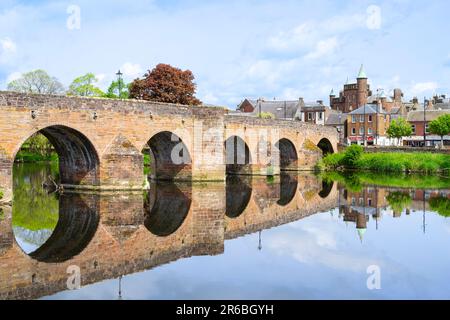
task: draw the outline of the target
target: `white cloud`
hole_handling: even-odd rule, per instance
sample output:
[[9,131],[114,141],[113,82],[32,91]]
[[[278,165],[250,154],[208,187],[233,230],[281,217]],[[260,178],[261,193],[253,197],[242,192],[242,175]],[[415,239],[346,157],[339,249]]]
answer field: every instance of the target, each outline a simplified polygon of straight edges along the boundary
[[2,38],[4,39],[0,39],[0,43],[2,48],[2,53],[7,53],[5,54],[11,53],[15,53],[17,48],[16,43],[9,38]]
[[134,79],[143,75],[143,70],[141,66],[142,65],[137,64],[129,63],[131,62],[127,62],[122,65],[121,70],[123,73],[125,77]]
[[10,74],[9,74],[6,81],[8,82],[6,83],[9,83],[20,78],[22,74],[21,72],[14,72]]
[[324,40],[319,41],[316,45],[315,49],[311,52],[306,55],[307,60],[308,59],[316,59],[332,54],[337,49],[338,45],[338,41],[336,37],[332,37]]
[[412,85],[410,90],[409,90],[413,95],[417,95],[425,93],[435,93],[435,91],[438,87],[438,84],[435,82],[420,82]]

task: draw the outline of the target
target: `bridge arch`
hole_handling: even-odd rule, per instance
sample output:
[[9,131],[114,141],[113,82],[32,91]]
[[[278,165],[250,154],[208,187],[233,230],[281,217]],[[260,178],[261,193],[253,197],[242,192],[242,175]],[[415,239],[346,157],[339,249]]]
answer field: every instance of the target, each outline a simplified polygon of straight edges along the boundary
[[190,180],[192,177],[192,159],[188,147],[181,137],[170,131],[162,131],[153,135],[147,143],[148,149],[144,148],[143,153],[147,152],[150,158],[151,168],[151,172],[150,176],[154,179],[159,180]]
[[335,152],[332,144],[328,138],[322,138],[317,145],[322,151],[322,152],[324,156]]
[[100,184],[100,179],[99,175],[100,167],[100,163],[98,153],[90,139],[83,133],[73,128],[64,125],[54,124],[45,127],[32,133],[23,140],[20,143],[16,148],[13,155],[13,162],[16,158],[17,154],[25,142],[35,134],[39,133],[47,138],[54,148],[59,158],[59,174],[60,172],[59,182],[64,185],[85,185],[96,186]]
[[322,188],[320,192],[319,191],[319,196],[324,199],[328,197],[333,189],[334,183],[333,181],[324,181],[326,180],[322,181]]
[[298,170],[298,156],[296,148],[293,142],[286,138],[282,138],[274,145],[279,149],[280,163],[280,171],[293,171]]
[[252,186],[251,188],[252,179],[251,177],[233,176],[228,176],[226,182],[226,208],[225,215],[229,218],[233,219],[238,217],[244,212],[248,205],[250,201],[252,194]]
[[235,175],[243,174],[247,175],[252,173],[251,162],[252,164],[252,158],[250,153],[250,149],[247,143],[240,137],[236,135],[232,135],[226,140],[224,144],[225,152],[226,170],[226,174]]
[[277,204],[283,207],[286,206],[291,203],[291,202],[294,198],[297,192],[298,186],[298,177],[287,174],[281,174],[280,177],[280,198],[277,202]]

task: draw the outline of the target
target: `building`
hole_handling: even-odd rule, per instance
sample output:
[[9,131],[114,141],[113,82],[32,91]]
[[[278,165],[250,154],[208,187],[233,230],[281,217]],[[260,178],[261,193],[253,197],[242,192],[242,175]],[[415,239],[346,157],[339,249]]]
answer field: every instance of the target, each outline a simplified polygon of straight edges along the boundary
[[342,91],[341,90],[337,98],[332,88],[330,95],[330,105],[331,109],[345,113],[349,113],[367,104],[381,104],[382,108],[389,114],[393,108],[400,108],[402,105],[402,101],[403,95],[402,90],[397,88],[393,90],[393,96],[387,96],[383,90],[377,90],[376,94],[373,94],[368,83],[368,78],[362,64],[358,74],[356,83],[346,83]]
[[324,105],[322,100],[314,102],[304,102],[303,98],[299,98],[298,100],[283,101],[279,100],[269,100],[261,99],[255,100],[249,99],[245,99],[237,106],[237,112],[250,116],[256,117],[261,113],[268,113],[273,114],[276,119],[294,120],[312,123],[321,125],[325,125],[326,118],[332,113],[336,113],[328,107]]
[[[425,110],[425,113],[422,108],[422,110],[409,112],[406,119],[411,124],[413,131],[412,136],[403,138],[403,144],[407,146],[418,147],[423,147],[424,145],[428,147],[433,147],[441,145],[441,137],[436,135],[431,134],[429,130],[429,123],[442,115],[450,113],[450,109],[446,109],[436,110],[431,107]],[[450,136],[444,136],[444,145],[450,145]]]
[[327,126],[331,126],[336,128],[339,134],[339,141],[342,145],[347,143],[347,114],[345,114],[338,112],[333,112],[335,113],[330,113],[330,114],[327,118],[325,124]]
[[380,104],[367,104],[347,114],[347,144],[374,145],[383,145],[388,146],[394,143],[393,139],[387,138],[386,133],[390,123],[390,114],[386,112],[382,109]]

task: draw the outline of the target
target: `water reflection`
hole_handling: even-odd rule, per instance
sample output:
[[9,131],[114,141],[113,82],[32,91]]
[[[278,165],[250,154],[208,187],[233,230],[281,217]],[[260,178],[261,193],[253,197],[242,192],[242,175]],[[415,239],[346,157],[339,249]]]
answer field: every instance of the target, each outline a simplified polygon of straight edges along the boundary
[[170,236],[180,228],[187,216],[191,206],[192,192],[190,185],[177,184],[166,182],[152,184],[146,196],[146,200],[144,205],[145,211],[145,217],[144,226],[153,234],[162,237]]
[[[401,229],[403,237],[427,247],[426,238],[417,239],[416,230],[425,231],[430,219],[449,216],[450,188],[445,188],[447,181],[429,181],[425,178],[417,179],[422,183],[441,183],[435,188],[411,188],[419,182],[407,181],[408,186],[378,186],[373,176],[348,176],[318,177],[304,173],[282,175],[273,179],[243,176],[230,177],[226,183],[190,184],[156,183],[146,193],[108,194],[47,193],[41,184],[52,171],[51,167],[22,165],[15,173],[14,206],[0,209],[0,265],[17,265],[19,277],[8,277],[6,268],[0,276],[0,298],[36,298],[64,291],[68,265],[78,265],[83,271],[83,285],[94,284],[106,279],[121,278],[129,273],[141,277],[165,268],[167,263],[189,257],[221,254],[223,266],[231,270],[247,268],[242,261],[247,261],[249,270],[265,270],[260,264],[263,258],[268,268],[260,277],[267,287],[256,291],[269,293],[264,298],[275,298],[269,294],[273,288],[303,279],[308,287],[315,285],[323,289],[314,279],[324,274],[354,281],[351,274],[338,274],[335,265],[331,271],[323,269],[323,264],[339,263],[339,269],[357,270],[360,265],[356,261],[354,244],[363,245],[376,236],[381,237],[372,246],[383,242],[383,230]],[[251,253],[236,257],[234,251],[224,250],[224,238],[241,243],[240,248],[250,248],[261,255],[250,260]],[[227,279],[223,271],[216,275],[205,276],[206,270],[197,265],[195,278],[199,285],[208,278]],[[304,271],[305,263],[318,271],[308,276],[295,275],[299,268]],[[419,224],[413,228],[400,228],[412,221],[402,218],[420,215]],[[374,250],[358,251],[358,259],[370,262]],[[395,248],[396,242],[394,237],[390,246],[383,246],[383,256],[404,248]],[[243,285],[250,281],[250,273],[234,274]],[[291,278],[280,278],[276,272],[285,268],[290,269]],[[218,269],[213,259],[204,260],[205,268]],[[86,286],[79,293],[95,295],[97,291]],[[351,240],[343,247],[338,239],[348,235]],[[183,263],[171,264],[178,272],[183,273]],[[383,228],[392,224],[390,218],[394,219],[396,228]],[[339,222],[345,222],[346,228],[341,230]],[[173,290],[182,294],[177,284]],[[224,280],[224,287],[233,282]],[[292,251],[292,258],[284,255]],[[256,297],[250,294],[241,298]],[[242,244],[251,240],[250,246]],[[262,242],[264,233],[264,251]]]

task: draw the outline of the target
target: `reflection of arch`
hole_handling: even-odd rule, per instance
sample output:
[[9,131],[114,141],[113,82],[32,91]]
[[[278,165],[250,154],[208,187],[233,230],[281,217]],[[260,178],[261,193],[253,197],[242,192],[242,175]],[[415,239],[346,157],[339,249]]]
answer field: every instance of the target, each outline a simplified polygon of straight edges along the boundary
[[323,155],[328,155],[326,154],[334,153],[334,151],[333,147],[331,143],[327,138],[324,138],[319,141],[318,146],[322,151],[323,153]]
[[[99,185],[99,159],[95,148],[86,136],[74,129],[61,125],[53,125],[37,131],[48,139],[55,149],[59,157],[60,182],[63,184],[74,185],[84,184],[91,185]],[[15,155],[20,150],[17,149]]]
[[149,140],[148,145],[150,148],[150,156],[154,163],[153,167],[155,172],[151,173],[157,180],[181,180],[185,179],[188,180],[192,177],[191,168],[191,157],[187,147],[180,137],[173,133],[168,131],[164,131],[156,134]]
[[246,208],[251,198],[252,193],[251,182],[251,176],[245,177],[231,176],[227,177],[226,184],[226,216],[230,218],[236,218],[240,216]]
[[251,157],[249,148],[245,141],[241,138],[237,136],[230,136],[225,142],[226,164],[226,174],[251,174],[251,167],[250,165],[251,161]]
[[280,156],[280,169],[283,170],[296,170],[297,166],[298,158],[296,149],[293,143],[289,140],[285,138],[281,138],[276,144],[276,146],[279,150]]
[[33,252],[28,255],[41,262],[52,263],[63,262],[68,260],[82,252],[92,239],[97,229],[99,223],[98,200],[98,196],[82,196],[75,194],[62,194],[59,199],[59,218],[56,226],[51,236],[43,245]]
[[280,177],[280,198],[277,202],[277,204],[281,206],[285,206],[289,204],[293,199],[295,196],[297,191],[298,183],[297,176],[295,176],[287,174],[282,174]]
[[332,181],[322,181],[322,189],[319,193],[319,196],[322,198],[327,198],[331,191],[334,185],[334,182]]
[[182,190],[177,185],[170,183],[161,183],[152,185],[144,205],[145,209],[145,215],[144,226],[153,234],[162,237],[170,236],[180,228],[188,214],[191,204],[191,191],[189,186]]

